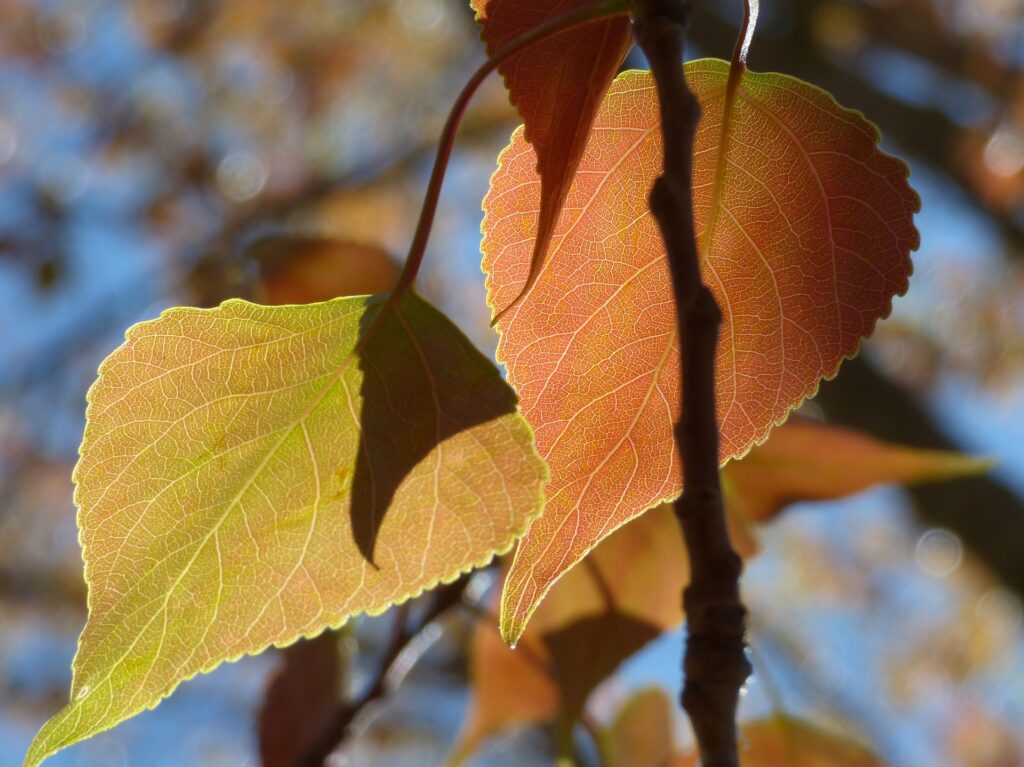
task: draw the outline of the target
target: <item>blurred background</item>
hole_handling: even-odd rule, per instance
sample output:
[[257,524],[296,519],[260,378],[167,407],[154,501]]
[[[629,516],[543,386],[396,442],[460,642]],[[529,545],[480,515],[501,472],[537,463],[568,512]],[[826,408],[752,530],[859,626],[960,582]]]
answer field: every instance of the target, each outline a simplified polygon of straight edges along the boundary
[[[387,290],[409,242],[437,135],[452,99],[484,56],[465,0],[0,0],[0,765],[18,765],[35,730],[64,703],[86,601],[69,482],[83,425],[84,395],[100,360],[121,342],[125,328],[175,304],[211,305],[231,296],[284,303]],[[887,150],[908,160],[923,203],[912,287],[868,345],[808,407],[808,413],[900,443],[989,454],[999,462],[990,476],[911,489],[881,488],[840,503],[799,505],[762,532],[763,553],[749,564],[745,579],[756,671],[742,706],[744,718],[782,710],[817,721],[839,722],[862,735],[889,765],[1024,766],[1024,18],[1023,0],[767,0],[749,60],[754,70],[778,70],[818,84],[880,125]],[[53,766],[258,765],[255,723],[264,687],[279,658],[274,650],[188,682],[157,709],[52,759]],[[479,263],[480,204],[498,153],[518,120],[496,78],[476,98],[459,137],[420,291],[447,311],[483,351],[494,352]],[[465,648],[473,619],[457,615],[337,762],[345,764],[441,764],[468,707]],[[632,690],[652,683],[676,690],[680,636],[667,634],[635,657],[595,696],[593,715],[607,717]],[[740,3],[699,2],[689,55],[729,57]],[[543,764],[552,744],[540,731],[521,731],[493,741],[477,755],[480,765]],[[386,617],[356,621],[343,640],[354,656],[354,684],[367,676],[388,630]]]

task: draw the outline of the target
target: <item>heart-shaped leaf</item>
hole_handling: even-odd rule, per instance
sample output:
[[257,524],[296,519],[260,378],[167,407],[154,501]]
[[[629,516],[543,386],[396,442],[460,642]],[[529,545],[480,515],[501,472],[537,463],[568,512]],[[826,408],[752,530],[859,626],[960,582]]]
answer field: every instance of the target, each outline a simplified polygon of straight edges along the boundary
[[[510,58],[499,67],[512,101],[523,118],[526,138],[535,152],[534,162],[541,181],[539,209],[533,213],[537,220],[530,244],[531,256],[530,277],[520,287],[520,291],[528,290],[533,277],[538,274],[564,203],[586,145],[591,126],[602,99],[630,47],[629,21],[625,16],[596,22],[564,32],[532,45]],[[593,2],[589,0],[561,0],[545,3],[532,0],[471,0],[488,52],[493,53],[503,45],[550,20]]]
[[25,761],[32,767],[56,751],[154,706],[182,681],[229,660],[338,626],[354,613],[382,611],[507,550],[541,508],[546,469],[534,450],[530,429],[516,410],[516,397],[494,368],[444,316],[413,294],[406,294],[369,333],[381,311],[382,297],[345,298],[304,306],[265,307],[232,299],[214,310],[173,309],[128,331],[126,343],[105,360],[88,398],[87,425],[74,479],[89,590],[89,616],[75,660],[70,703],[40,731]]
[[[514,642],[549,587],[599,541],[629,519],[681,492],[681,473],[673,439],[679,399],[678,347],[672,292],[660,234],[648,211],[647,194],[662,164],[657,98],[649,72],[627,72],[617,78],[601,107],[541,273],[531,293],[499,321],[499,353],[552,473],[545,512],[520,543],[508,578],[502,610],[502,635]],[[703,275],[723,308],[724,318],[716,374],[723,461],[743,455],[838,368],[889,311],[893,296],[905,291],[918,238],[912,219],[920,200],[907,183],[907,166],[877,149],[878,131],[858,113],[841,108],[827,93],[789,76],[747,72],[740,83],[727,140],[724,181],[713,239],[703,243]],[[541,192],[530,147],[519,130],[502,155],[485,202],[483,250],[489,301],[494,310],[508,305],[528,277]],[[687,80],[703,106],[694,155],[694,212],[701,239],[709,216],[729,65],[715,59],[687,63]]]

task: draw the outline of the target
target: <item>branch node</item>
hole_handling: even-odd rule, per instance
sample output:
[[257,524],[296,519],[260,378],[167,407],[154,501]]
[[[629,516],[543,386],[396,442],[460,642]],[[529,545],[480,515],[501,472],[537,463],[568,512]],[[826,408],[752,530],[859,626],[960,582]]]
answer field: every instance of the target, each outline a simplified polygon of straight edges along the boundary
[[[675,505],[676,514],[681,523],[686,524],[696,516],[709,513],[715,513],[717,509],[722,508],[722,494],[720,488],[708,487],[700,487],[684,493],[678,500]],[[677,437],[682,438],[686,432],[686,423],[681,421],[676,426],[675,430]]]
[[711,290],[705,285],[701,285],[700,287],[692,309],[693,314],[713,324],[716,329],[716,333],[722,322],[722,315],[720,307]]

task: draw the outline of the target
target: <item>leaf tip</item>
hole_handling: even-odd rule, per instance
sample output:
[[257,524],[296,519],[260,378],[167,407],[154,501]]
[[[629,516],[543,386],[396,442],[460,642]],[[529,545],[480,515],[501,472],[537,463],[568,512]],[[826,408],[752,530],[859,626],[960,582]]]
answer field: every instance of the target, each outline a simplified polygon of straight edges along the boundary
[[999,463],[996,457],[987,455],[977,455],[955,452],[950,452],[940,468],[939,476],[946,478],[966,477],[986,474],[997,468]]
[[525,629],[526,621],[511,611],[507,611],[505,603],[506,592],[502,598],[502,607],[499,625],[499,632],[504,643],[511,649],[515,649]]
[[24,758],[22,767],[38,767],[47,759],[74,742],[76,740],[66,738],[61,743],[54,743],[52,735],[55,728],[72,707],[71,703],[48,720],[34,737]]

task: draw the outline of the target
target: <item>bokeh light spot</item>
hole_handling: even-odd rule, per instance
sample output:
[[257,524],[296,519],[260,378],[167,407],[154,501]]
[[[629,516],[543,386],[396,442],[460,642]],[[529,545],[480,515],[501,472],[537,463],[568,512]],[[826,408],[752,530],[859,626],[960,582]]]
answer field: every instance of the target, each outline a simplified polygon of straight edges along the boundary
[[963,546],[958,536],[944,529],[932,529],[924,533],[917,542],[915,552],[915,560],[918,567],[928,575],[938,578],[945,578],[954,572],[962,562],[963,556]]
[[993,133],[986,145],[983,153],[983,157],[986,165],[992,173],[1000,177],[1009,178],[1024,170],[1024,134],[1012,127],[1002,126]]
[[218,186],[223,194],[230,199],[239,202],[246,201],[256,196],[265,186],[267,179],[267,170],[263,162],[256,156],[249,152],[237,150],[227,154],[218,166],[216,177]]

